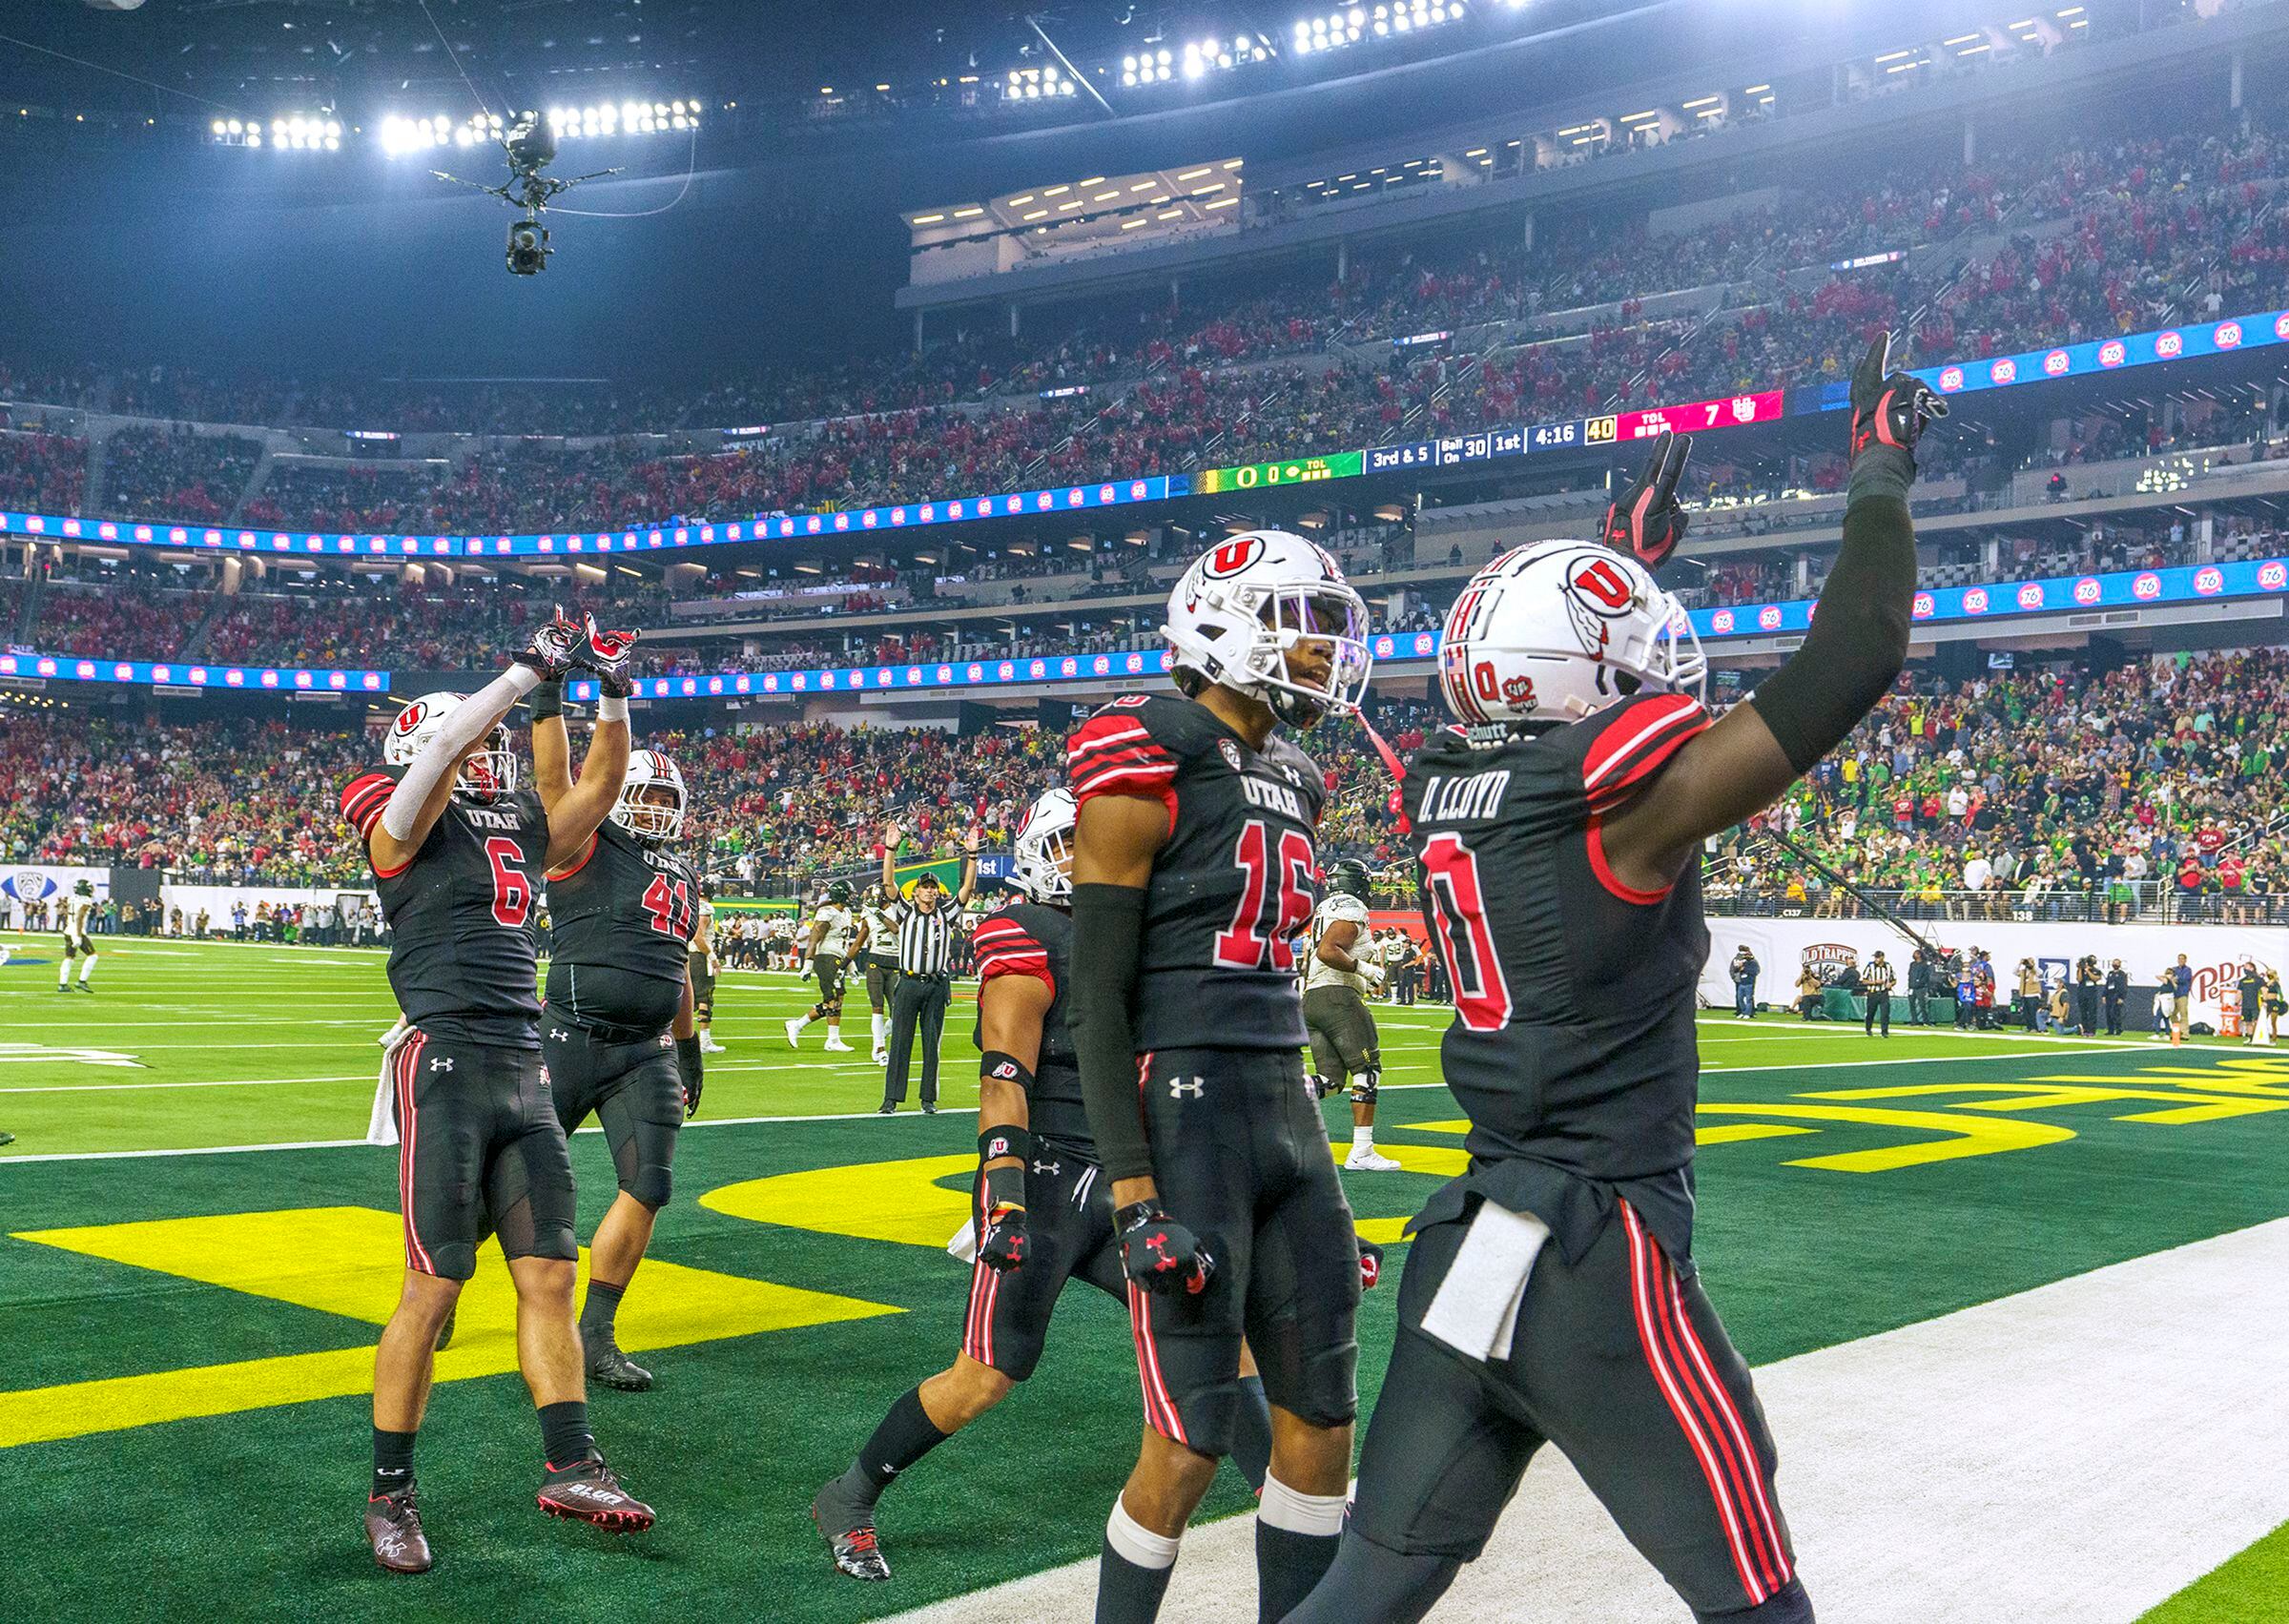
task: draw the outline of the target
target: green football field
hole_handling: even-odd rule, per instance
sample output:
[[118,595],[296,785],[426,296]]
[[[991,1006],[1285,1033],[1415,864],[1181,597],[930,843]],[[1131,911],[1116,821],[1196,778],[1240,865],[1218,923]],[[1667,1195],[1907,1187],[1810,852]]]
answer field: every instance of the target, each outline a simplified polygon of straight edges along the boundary
[[[659,1376],[648,1395],[590,1394],[599,1443],[662,1519],[650,1534],[618,1540],[544,1519],[532,1506],[539,1439],[515,1365],[505,1272],[484,1258],[439,1373],[418,1465],[438,1569],[410,1582],[378,1574],[361,1538],[373,1342],[401,1272],[395,1152],[361,1144],[390,1001],[379,954],[264,946],[106,943],[93,996],[56,994],[51,939],[0,935],[15,953],[0,978],[0,1468],[28,1534],[10,1543],[10,1618],[182,1617],[189,1599],[228,1618],[647,1616],[733,1604],[744,1616],[802,1622],[882,1616],[1095,1554],[1104,1513],[1131,1460],[1141,1413],[1124,1312],[1081,1287],[1062,1307],[1041,1374],[996,1413],[917,1469],[883,1502],[894,1584],[861,1588],[832,1574],[804,1513],[816,1484],[840,1470],[892,1398],[948,1361],[959,1338],[968,1275],[942,1248],[963,1218],[975,1141],[975,1056],[959,998],[944,1042],[944,1113],[879,1119],[860,992],[852,998],[854,1057],[790,1050],[778,1024],[810,1001],[793,976],[728,974],[720,987],[705,1111],[679,1146],[675,1195],[621,1315],[622,1342]],[[1902,1032],[1887,1042],[1846,1030],[1704,1016],[1699,1263],[1743,1352],[1757,1366],[1845,1346],[2288,1215],[2289,1052]],[[1363,1231],[1397,1244],[1402,1223],[1461,1162],[1459,1110],[1436,1079],[1441,1009],[1380,1010],[1388,1069],[1378,1141],[1406,1171],[1344,1177]],[[2280,1537],[2258,1545],[2155,1614],[2169,1623],[2289,1617]],[[1394,1290],[1369,1295],[1360,1328],[1362,1415],[1371,1406],[1391,1343]],[[614,1192],[602,1139],[574,1140],[584,1237]],[[1251,1503],[1227,1471],[1204,1514],[1226,1517]],[[1348,1109],[1329,1102],[1330,1132],[1348,1138]]]

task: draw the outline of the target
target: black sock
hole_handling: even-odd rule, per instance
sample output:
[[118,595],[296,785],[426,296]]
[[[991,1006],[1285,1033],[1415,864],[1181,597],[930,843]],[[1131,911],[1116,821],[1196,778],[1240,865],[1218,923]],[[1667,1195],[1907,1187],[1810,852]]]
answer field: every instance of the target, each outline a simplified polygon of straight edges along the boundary
[[895,1402],[857,1456],[842,1482],[862,1510],[871,1510],[882,1491],[903,1471],[950,1436],[936,1426],[925,1411],[917,1387],[906,1391]]
[[1340,1542],[1339,1534],[1312,1535],[1276,1527],[1258,1518],[1256,1532],[1256,1551],[1259,1580],[1259,1624],[1275,1624],[1301,1603],[1327,1572],[1335,1557]]
[[595,1457],[597,1453],[588,1423],[588,1407],[584,1401],[567,1401],[539,1407],[538,1413],[543,1432],[546,1462],[551,1471],[563,1470]]
[[1240,1396],[1229,1458],[1242,1472],[1252,1491],[1261,1493],[1268,1469],[1271,1448],[1270,1418],[1262,1382],[1259,1376],[1239,1377]]
[[1154,1624],[1173,1571],[1173,1565],[1150,1570],[1131,1561],[1115,1550],[1108,1535],[1101,1548],[1100,1583],[1095,1614],[1096,1624]]
[[402,1491],[414,1487],[413,1461],[416,1432],[389,1431],[377,1427],[373,1429],[374,1460],[372,1495],[376,1497]]
[[584,1340],[613,1342],[616,1312],[626,1288],[626,1284],[615,1285],[590,1277],[579,1323]]
[[1288,1624],[1344,1624],[1359,1618],[1374,1618],[1382,1624],[1417,1624],[1446,1592],[1462,1565],[1458,1558],[1430,1554],[1403,1555],[1373,1544],[1352,1531],[1342,1537],[1336,1560],[1306,1601],[1288,1614]]

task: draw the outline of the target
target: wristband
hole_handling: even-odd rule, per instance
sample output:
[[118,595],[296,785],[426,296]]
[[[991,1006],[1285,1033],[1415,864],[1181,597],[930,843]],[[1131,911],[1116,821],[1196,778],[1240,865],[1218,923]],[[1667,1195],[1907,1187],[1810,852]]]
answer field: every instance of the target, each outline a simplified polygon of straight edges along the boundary
[[546,680],[536,686],[529,696],[530,715],[534,723],[561,715],[562,709],[563,689],[561,680]]
[[1013,1125],[1003,1125],[983,1130],[979,1137],[979,1150],[981,1162],[1012,1157],[1021,1161],[1030,1158],[1033,1142],[1027,1129]]
[[1117,1233],[1124,1233],[1140,1224],[1166,1217],[1157,1199],[1145,1199],[1122,1207],[1115,1213],[1115,1225]]
[[987,1195],[985,1206],[989,1215],[1000,1209],[1013,1207],[1021,1210],[1025,1207],[1025,1170],[1021,1167],[1001,1166],[985,1169],[984,1184]]
[[614,696],[608,693],[599,698],[596,716],[600,723],[617,722],[623,724],[629,723],[629,704],[626,696]]

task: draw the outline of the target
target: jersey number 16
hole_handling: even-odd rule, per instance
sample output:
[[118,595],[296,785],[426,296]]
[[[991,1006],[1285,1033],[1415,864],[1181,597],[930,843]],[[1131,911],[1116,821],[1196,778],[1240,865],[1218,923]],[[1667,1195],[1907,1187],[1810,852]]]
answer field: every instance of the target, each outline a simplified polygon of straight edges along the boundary
[[1309,836],[1292,828],[1279,833],[1275,862],[1270,835],[1264,819],[1248,819],[1235,849],[1235,860],[1244,876],[1243,893],[1229,927],[1215,936],[1213,963],[1220,968],[1254,970],[1268,966],[1277,972],[1295,969],[1294,937],[1310,917],[1313,906],[1314,853]]

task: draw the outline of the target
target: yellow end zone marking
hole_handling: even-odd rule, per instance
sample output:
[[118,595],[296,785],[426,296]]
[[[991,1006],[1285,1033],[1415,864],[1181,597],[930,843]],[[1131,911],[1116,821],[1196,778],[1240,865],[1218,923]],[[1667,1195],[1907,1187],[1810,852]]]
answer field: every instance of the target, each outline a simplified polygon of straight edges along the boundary
[[708,1191],[698,1199],[702,1207],[749,1221],[822,1233],[942,1249],[970,1216],[970,1193],[939,1185],[935,1180],[974,1171],[980,1159],[971,1153],[834,1166],[747,1181]]
[[[376,1325],[387,1322],[402,1275],[402,1226],[395,1214],[361,1207],[331,1207],[180,1219],[19,1233],[13,1238]],[[0,1448],[190,1418],[371,1392],[373,1348],[361,1347],[291,1354],[0,1393]],[[634,1352],[902,1312],[895,1306],[650,1260],[645,1264],[643,1288],[629,1297],[616,1323],[621,1346]],[[515,1371],[514,1291],[495,1243],[488,1243],[461,1298],[454,1343],[436,1358],[435,1380],[444,1383]]]

